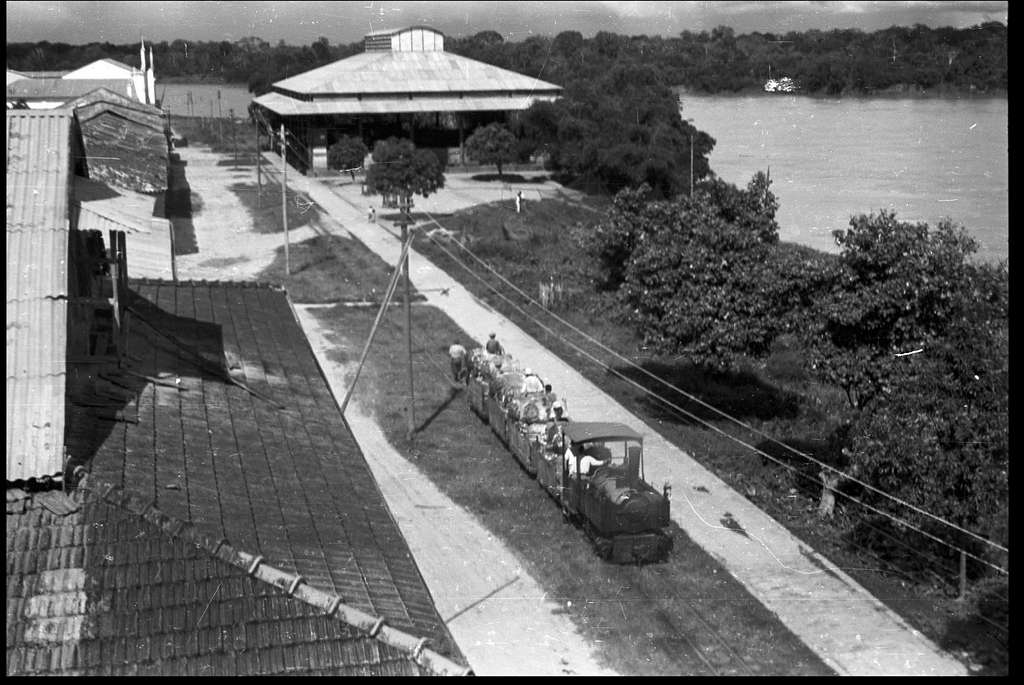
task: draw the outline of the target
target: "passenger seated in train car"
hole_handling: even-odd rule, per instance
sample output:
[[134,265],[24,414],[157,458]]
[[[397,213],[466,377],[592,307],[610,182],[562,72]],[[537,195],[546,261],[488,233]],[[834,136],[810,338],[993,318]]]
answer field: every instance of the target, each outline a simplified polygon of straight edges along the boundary
[[522,392],[527,393],[544,393],[544,386],[542,380],[530,369],[528,368],[524,370],[524,376],[522,388]]
[[593,473],[595,469],[608,464],[609,462],[595,457],[588,453],[591,448],[589,445],[583,445],[575,444],[568,447],[565,453],[565,458],[570,477],[575,477],[577,474],[577,462],[576,453],[573,449],[574,446],[581,456],[579,460],[579,473],[584,476],[588,476]]
[[546,447],[550,450],[562,451],[564,444],[564,436],[563,434],[564,426],[570,421],[564,410],[564,404],[560,401],[556,400],[551,407],[551,413],[545,433],[545,441]]

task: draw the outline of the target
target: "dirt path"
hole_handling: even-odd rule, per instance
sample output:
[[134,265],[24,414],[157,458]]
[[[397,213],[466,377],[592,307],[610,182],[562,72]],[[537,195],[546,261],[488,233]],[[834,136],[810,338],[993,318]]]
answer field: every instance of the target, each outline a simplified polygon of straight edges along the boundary
[[[565,609],[546,599],[538,583],[523,570],[514,553],[497,540],[468,513],[454,504],[389,444],[375,421],[353,400],[345,415],[435,600],[436,607],[477,675],[618,675],[603,666],[568,616],[557,613]],[[217,164],[223,157],[204,148],[189,147],[180,151],[193,192],[198,193],[203,207],[192,217],[199,253],[178,257],[178,274],[180,279],[211,280],[252,280],[269,265],[285,238],[282,233],[261,234],[252,229],[252,215],[232,188],[252,176],[252,171],[236,172]],[[311,307],[296,306],[296,312],[337,399],[344,397],[347,368],[329,359],[327,352],[335,347],[317,321]],[[289,231],[294,244],[319,233],[344,231],[327,216]],[[295,184],[303,191],[302,177]]]
[[[675,484],[672,519],[696,542],[719,562],[837,673],[853,675],[912,675],[967,674],[967,667],[937,647],[826,558],[817,553],[685,453],[661,437],[655,426],[647,425],[508,320],[464,290],[460,284],[416,252],[410,254],[410,274],[415,287],[462,328],[482,342],[488,331],[495,331],[507,350],[547,376],[560,396],[569,398],[572,416],[624,422],[646,435],[646,470],[650,481],[658,484],[666,480]],[[301,179],[301,188],[354,236],[391,264],[396,262],[400,246],[392,234],[366,221],[363,210],[366,199],[350,186],[330,188],[314,179]]]
[[[198,280],[252,280],[273,262],[276,249],[284,244],[284,233],[261,233],[255,230],[254,211],[277,219],[280,212],[280,194],[279,175],[269,171],[264,177],[263,208],[256,211],[247,207],[242,196],[254,196],[253,168],[224,166],[224,155],[203,147],[187,147],[176,150],[186,164],[185,174],[194,195],[199,197],[192,218],[198,253],[179,255],[177,259],[178,278]],[[307,218],[290,226],[288,239],[294,244],[318,235],[340,230],[340,225],[330,223],[330,218],[309,213]],[[246,197],[250,205],[254,198]]]
[[[494,537],[467,512],[457,506],[390,445],[381,429],[354,398],[345,416],[434,597],[435,604],[459,646],[478,675],[617,675],[599,665],[590,647],[567,616],[556,613],[564,608],[546,598],[538,583],[523,570],[514,553]],[[297,314],[336,398],[343,398],[355,367],[330,360],[326,352],[336,346],[315,316],[316,306],[295,306]]]

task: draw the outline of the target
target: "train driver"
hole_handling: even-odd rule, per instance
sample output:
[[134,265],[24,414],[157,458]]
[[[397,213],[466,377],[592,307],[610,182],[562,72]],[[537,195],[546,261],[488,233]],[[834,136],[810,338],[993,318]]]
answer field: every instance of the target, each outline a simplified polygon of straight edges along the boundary
[[[608,464],[610,460],[602,460],[589,455],[584,452],[579,460],[579,472],[585,475],[590,475],[594,469]],[[577,476],[577,460],[571,445],[566,450],[564,457],[567,465],[570,477]]]

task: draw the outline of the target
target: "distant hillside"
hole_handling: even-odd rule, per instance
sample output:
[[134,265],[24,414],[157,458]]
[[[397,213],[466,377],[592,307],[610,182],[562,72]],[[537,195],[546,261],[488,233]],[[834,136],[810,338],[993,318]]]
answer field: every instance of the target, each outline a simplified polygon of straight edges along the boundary
[[[734,93],[761,88],[768,75],[793,77],[807,94],[873,94],[917,92],[1006,94],[1008,83],[1008,30],[1004,24],[992,22],[969,28],[894,27],[869,33],[854,29],[736,35],[729,26],[697,33],[686,31],[676,37],[624,36],[602,31],[588,39],[575,31],[564,31],[553,37],[533,36],[521,42],[506,42],[498,32],[484,31],[468,37],[447,37],[446,48],[452,52],[563,85],[572,80],[604,73],[613,62],[655,66],[666,82],[699,93]],[[274,45],[253,36],[232,42],[163,42],[153,44],[158,79],[194,78],[247,84],[254,92],[262,92],[275,81],[360,52],[363,44],[331,45],[326,37],[306,46]],[[39,43],[7,43],[7,67],[16,70],[74,69],[106,56],[132,65],[138,62],[138,45]]]

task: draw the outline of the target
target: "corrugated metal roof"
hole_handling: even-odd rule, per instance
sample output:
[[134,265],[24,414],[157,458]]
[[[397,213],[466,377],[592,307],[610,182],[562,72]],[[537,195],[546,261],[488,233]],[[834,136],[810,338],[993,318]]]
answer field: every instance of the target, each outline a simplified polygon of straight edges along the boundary
[[7,481],[59,474],[63,464],[64,403],[68,278],[68,184],[70,172],[70,140],[72,116],[70,110],[7,110],[6,213],[7,283],[6,297],[7,325]]
[[130,117],[134,120],[151,126],[161,130],[166,126],[166,115],[160,108],[135,100],[106,88],[98,88],[68,102],[65,106],[75,109],[80,123],[104,108],[95,105],[103,105],[109,108],[114,108],[124,116]]
[[27,78],[7,84],[7,98],[44,99],[68,99],[81,96],[99,88],[106,88],[117,93],[122,93],[130,97],[138,98],[132,79],[74,79],[52,78]]
[[288,116],[301,115],[372,114],[468,111],[512,111],[525,110],[536,101],[556,99],[556,95],[539,93],[530,96],[484,95],[465,97],[449,96],[416,96],[412,99],[393,97],[365,97],[360,100],[352,98],[327,99],[312,101],[298,100],[279,93],[266,93],[253,101],[280,115]]
[[168,220],[155,217],[137,217],[123,211],[113,210],[106,208],[116,204],[118,197],[101,202],[99,207],[93,207],[91,203],[75,202],[72,206],[74,221],[80,231],[98,230],[105,237],[110,230],[125,231],[125,246],[127,254],[127,270],[130,277],[169,279],[173,277],[171,241],[170,237],[171,225]]
[[340,95],[365,95],[396,93],[447,95],[462,93],[471,94],[475,92],[517,91],[520,96],[539,91],[560,94],[560,86],[444,51],[371,51],[361,53],[283,80],[273,84],[275,88],[311,96]]

